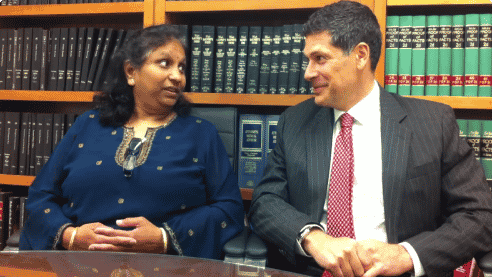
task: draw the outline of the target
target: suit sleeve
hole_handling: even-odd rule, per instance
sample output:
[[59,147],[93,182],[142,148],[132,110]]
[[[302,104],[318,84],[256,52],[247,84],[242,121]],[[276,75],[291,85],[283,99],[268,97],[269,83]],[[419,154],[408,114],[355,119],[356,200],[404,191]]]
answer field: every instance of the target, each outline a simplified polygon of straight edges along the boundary
[[199,136],[206,150],[204,181],[206,187],[207,203],[184,213],[174,216],[163,225],[170,235],[173,248],[179,254],[209,258],[219,259],[223,249],[224,244],[242,231],[244,224],[244,216],[242,200],[236,177],[233,171],[227,154],[221,139],[215,128],[209,128],[215,132],[206,132],[204,136]]
[[277,145],[269,155],[263,178],[255,188],[252,199],[249,216],[253,227],[253,231],[266,240],[280,247],[280,251],[293,263],[296,263],[296,239],[301,229],[306,225],[310,223],[320,223],[314,222],[305,214],[299,211],[290,204],[289,195],[289,185],[303,185],[301,184],[289,184],[286,161],[289,145],[285,140],[285,136],[286,132],[290,132],[290,126],[286,126],[286,122],[289,121],[284,113],[280,118],[277,127],[278,131],[277,136]]
[[418,255],[427,275],[436,277],[444,272],[448,272],[467,262],[476,255],[482,252],[492,251],[492,207],[491,194],[482,167],[476,159],[473,151],[459,136],[459,130],[452,108],[447,108],[441,120],[442,132],[441,185],[441,195],[434,195],[441,198],[441,218],[430,219],[437,222],[442,221],[441,225],[434,230],[425,231],[406,240],[413,246]]

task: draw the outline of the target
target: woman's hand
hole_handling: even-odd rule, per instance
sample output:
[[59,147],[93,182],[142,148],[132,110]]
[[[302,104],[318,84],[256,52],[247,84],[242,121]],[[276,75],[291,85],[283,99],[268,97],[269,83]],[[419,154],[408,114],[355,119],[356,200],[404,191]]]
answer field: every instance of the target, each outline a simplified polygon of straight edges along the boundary
[[[161,230],[145,218],[143,217],[136,217],[134,218],[127,218],[115,221],[118,226],[123,228],[134,228],[133,230],[127,231],[114,229],[106,226],[102,226],[95,228],[94,233],[100,236],[98,240],[89,246],[89,250],[100,251],[131,252],[154,253],[166,253],[168,249],[164,249],[163,238]],[[135,244],[128,245],[128,239],[132,239],[135,240]]]
[[98,222],[94,223],[85,224],[77,228],[77,231],[73,240],[73,246],[69,249],[69,245],[73,232],[75,232],[75,227],[70,227],[66,228],[63,234],[63,241],[62,243],[63,247],[69,250],[74,250],[83,251],[89,250],[89,245],[102,242],[107,243],[116,243],[122,245],[130,246],[136,243],[135,239],[128,237],[108,237],[102,234],[98,234],[94,231],[98,228],[110,228],[103,224]]

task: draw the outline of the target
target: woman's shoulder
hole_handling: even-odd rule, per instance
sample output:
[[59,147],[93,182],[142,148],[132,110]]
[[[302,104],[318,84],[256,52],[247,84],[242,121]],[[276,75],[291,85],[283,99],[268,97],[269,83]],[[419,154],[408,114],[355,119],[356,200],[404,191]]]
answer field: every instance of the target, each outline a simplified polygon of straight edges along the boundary
[[209,121],[205,119],[198,117],[190,115],[186,115],[188,116],[179,116],[180,119],[183,125],[184,125],[188,128],[195,130],[195,132],[199,132],[205,134],[214,134],[218,133],[216,126]]

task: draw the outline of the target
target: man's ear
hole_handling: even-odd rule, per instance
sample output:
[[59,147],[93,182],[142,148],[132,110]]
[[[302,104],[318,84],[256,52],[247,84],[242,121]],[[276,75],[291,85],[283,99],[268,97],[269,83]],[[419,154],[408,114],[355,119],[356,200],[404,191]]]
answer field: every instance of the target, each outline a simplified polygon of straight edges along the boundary
[[360,42],[353,50],[354,55],[355,53],[356,64],[357,62],[357,68],[361,70],[366,67],[370,67],[370,50],[369,45],[363,42]]
[[124,68],[125,75],[127,79],[127,81],[130,86],[134,86],[135,84],[134,76],[135,74],[136,69],[135,68],[129,61],[125,61],[123,66]]

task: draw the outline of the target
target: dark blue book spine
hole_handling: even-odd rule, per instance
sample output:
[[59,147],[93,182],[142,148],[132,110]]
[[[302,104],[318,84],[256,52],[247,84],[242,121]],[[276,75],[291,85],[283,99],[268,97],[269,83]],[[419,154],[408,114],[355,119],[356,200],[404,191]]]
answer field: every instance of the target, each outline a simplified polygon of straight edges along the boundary
[[238,181],[240,188],[254,188],[258,183],[262,177],[265,164],[264,150],[265,144],[264,140],[265,134],[265,118],[263,115],[253,114],[242,114],[239,119],[240,125],[239,152]]

